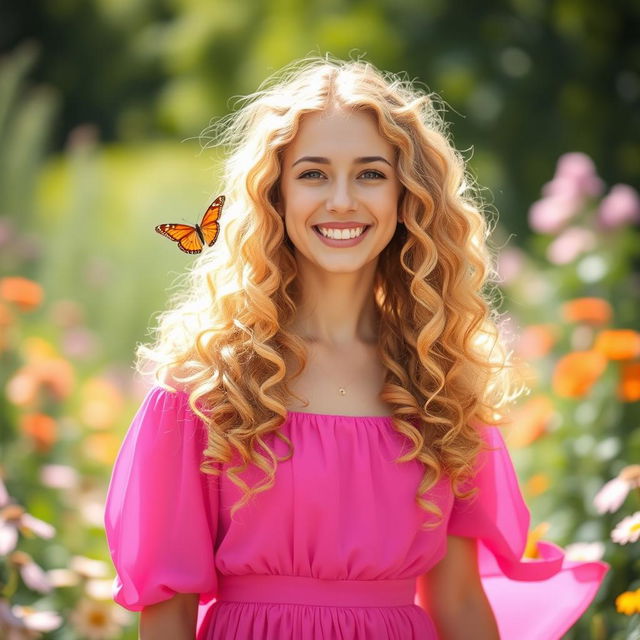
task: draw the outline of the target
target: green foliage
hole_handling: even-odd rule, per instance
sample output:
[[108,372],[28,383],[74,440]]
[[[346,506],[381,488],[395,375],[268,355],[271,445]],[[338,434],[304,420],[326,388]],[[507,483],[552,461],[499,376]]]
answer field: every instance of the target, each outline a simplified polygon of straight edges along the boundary
[[[610,533],[625,517],[640,512],[639,489],[631,490],[624,503],[609,512],[599,512],[594,500],[603,485],[640,461],[640,412],[638,390],[621,392],[626,367],[640,365],[640,333],[632,331],[640,325],[637,301],[639,293],[636,266],[640,257],[640,233],[636,225],[622,223],[609,227],[603,226],[603,200],[587,196],[580,207],[553,231],[533,235],[526,252],[513,247],[508,261],[501,255],[502,264],[511,263],[503,288],[508,331],[513,332],[515,349],[531,371],[531,393],[515,413],[512,428],[521,443],[513,452],[532,515],[531,528],[548,525],[544,538],[564,547],[579,542],[604,544],[604,560],[612,566],[592,606],[564,637],[577,640],[584,638],[619,640],[626,638],[628,622],[613,605],[619,594],[639,588],[640,548],[637,543],[617,544]],[[597,353],[606,355],[606,369],[585,377],[585,368],[561,366],[569,354]],[[592,320],[579,319],[569,305],[590,299],[589,308],[610,308],[612,317]],[[626,353],[616,354],[607,346],[609,331],[630,330],[623,335]],[[563,235],[576,229],[583,235],[575,251],[565,242],[563,251],[558,251]],[[554,210],[555,220],[565,219],[561,201]],[[635,200],[636,222],[640,217],[640,199]]]
[[[554,394],[549,384],[558,358],[575,348],[576,332],[558,315],[562,302],[579,296],[596,295],[612,302],[616,327],[638,327],[637,233],[627,227],[614,234],[599,234],[593,253],[562,267],[545,258],[551,238],[530,233],[525,215],[556,158],[567,149],[583,150],[595,158],[607,182],[637,182],[640,79],[634,27],[639,13],[631,4],[570,0],[549,4],[530,0],[481,7],[409,0],[250,3],[227,0],[64,1],[32,9],[29,3],[0,9],[13,50],[0,64],[0,273],[25,276],[42,286],[45,301],[29,310],[12,310],[8,329],[0,322],[0,385],[0,445],[6,482],[13,500],[57,529],[54,539],[20,538],[19,548],[46,570],[69,569],[78,581],[43,595],[25,586],[12,564],[0,560],[0,586],[13,603],[61,612],[66,622],[45,638],[80,638],[72,614],[86,601],[109,604],[100,572],[110,568],[106,544],[94,513],[102,504],[113,457],[138,400],[130,363],[135,344],[145,338],[152,314],[162,308],[173,276],[183,272],[188,257],[152,230],[160,222],[195,222],[218,190],[215,179],[218,157],[197,155],[197,144],[166,142],[199,134],[211,117],[227,114],[236,95],[253,91],[269,72],[304,54],[329,52],[340,57],[363,55],[381,68],[407,71],[449,102],[457,147],[472,150],[470,166],[494,198],[504,226],[522,243],[530,236],[527,259],[519,280],[505,286],[506,304],[519,327],[545,323],[561,330],[551,353],[534,363],[541,382],[535,393]],[[549,539],[559,543],[606,540],[605,558],[613,567],[595,604],[566,638],[620,639],[637,633],[637,615],[628,620],[614,610],[614,599],[622,590],[638,588],[638,545],[623,548],[607,538],[621,514],[597,515],[591,501],[602,485],[640,457],[637,403],[621,403],[615,396],[620,372],[612,363],[588,397],[579,400],[554,397],[555,421],[544,438],[514,453],[522,478],[548,473],[552,489],[529,499],[534,524],[549,521]],[[69,475],[67,488],[46,485],[41,474],[50,465],[61,465]],[[604,276],[585,281],[584,259],[595,256],[607,262]],[[53,419],[53,433],[27,429],[25,417],[38,413]],[[33,405],[20,401],[21,388],[42,376]],[[97,417],[88,408],[105,396],[113,401],[113,415],[102,406]],[[116,622],[126,627],[123,638],[136,638],[134,619]],[[80,568],[77,558],[86,556],[99,563],[92,569]],[[56,375],[44,373],[45,356],[54,358]],[[49,84],[29,86],[29,74]],[[53,139],[56,155],[47,153]]]

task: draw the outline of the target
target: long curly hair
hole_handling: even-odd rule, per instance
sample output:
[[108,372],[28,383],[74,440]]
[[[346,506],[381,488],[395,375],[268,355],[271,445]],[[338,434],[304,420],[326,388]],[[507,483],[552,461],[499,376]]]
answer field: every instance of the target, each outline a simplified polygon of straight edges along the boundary
[[[424,496],[446,473],[457,498],[470,499],[478,489],[461,490],[462,483],[472,475],[476,457],[485,446],[477,423],[504,425],[507,407],[524,389],[500,328],[500,317],[492,301],[497,290],[493,256],[487,244],[490,230],[483,203],[461,156],[450,141],[441,98],[425,91],[403,76],[381,72],[368,62],[313,56],[292,63],[265,81],[255,92],[241,99],[239,108],[204,131],[205,147],[216,145],[226,149],[222,190],[227,196],[219,241],[198,256],[160,317],[150,346],[138,344],[136,366],[139,373],[153,373],[159,385],[173,392],[180,388],[188,393],[190,408],[207,424],[208,440],[201,472],[219,475],[225,462],[228,478],[242,490],[243,496],[233,507],[232,514],[257,493],[273,487],[277,464],[294,455],[294,444],[279,429],[287,417],[287,406],[295,395],[287,384],[303,372],[308,356],[303,339],[290,331],[300,294],[294,250],[276,208],[283,151],[294,138],[304,115],[336,106],[374,114],[380,134],[396,148],[397,173],[404,189],[398,211],[404,222],[379,257],[373,290],[379,322],[378,353],[387,373],[379,398],[392,407],[392,427],[409,439],[412,448],[396,462],[420,461],[425,469],[415,497],[417,504],[440,521],[423,525],[428,529],[442,524],[442,510]],[[239,476],[252,463],[264,473],[264,481],[251,487]],[[287,443],[288,455],[278,459],[268,444],[274,436]],[[284,359],[296,365],[288,371]]]

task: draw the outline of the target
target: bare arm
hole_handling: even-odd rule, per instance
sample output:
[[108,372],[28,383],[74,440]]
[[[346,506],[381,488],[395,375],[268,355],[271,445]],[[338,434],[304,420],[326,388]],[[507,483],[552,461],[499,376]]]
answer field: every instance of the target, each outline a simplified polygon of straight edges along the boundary
[[441,640],[466,640],[472,635],[475,640],[500,640],[498,628],[492,609],[482,587],[478,568],[476,540],[454,536],[448,536],[447,554],[439,563],[417,580],[417,592],[419,605],[432,617]]
[[139,640],[194,640],[196,633],[196,628],[199,594],[175,594],[172,598],[144,608],[140,613]]

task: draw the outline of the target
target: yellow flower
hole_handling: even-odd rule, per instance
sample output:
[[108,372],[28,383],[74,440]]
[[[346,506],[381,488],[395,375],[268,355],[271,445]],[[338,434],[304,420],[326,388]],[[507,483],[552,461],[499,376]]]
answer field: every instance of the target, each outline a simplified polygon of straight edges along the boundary
[[118,419],[124,406],[124,400],[117,386],[105,378],[89,378],[83,385],[79,412],[81,421],[92,429],[99,430],[110,429]]
[[525,484],[525,488],[528,494],[532,497],[538,496],[548,490],[551,484],[549,475],[544,473],[538,473],[531,476]]
[[629,616],[635,613],[640,613],[640,589],[624,592],[617,597],[615,601],[617,611]]
[[528,533],[526,547],[523,556],[526,559],[535,559],[539,558],[538,543],[548,531],[550,527],[550,523],[546,522],[542,522]]

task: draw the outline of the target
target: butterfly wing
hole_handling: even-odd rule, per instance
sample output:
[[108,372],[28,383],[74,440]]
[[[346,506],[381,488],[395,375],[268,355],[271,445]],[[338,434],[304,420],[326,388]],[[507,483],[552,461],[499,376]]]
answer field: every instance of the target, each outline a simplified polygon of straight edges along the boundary
[[225,195],[220,195],[208,208],[203,217],[200,227],[206,243],[208,246],[212,246],[217,239],[220,228],[218,221],[221,214],[225,199]]
[[196,228],[190,225],[169,223],[156,226],[155,230],[162,235],[178,243],[179,248],[184,252],[193,254],[202,252],[203,245],[197,232]]

